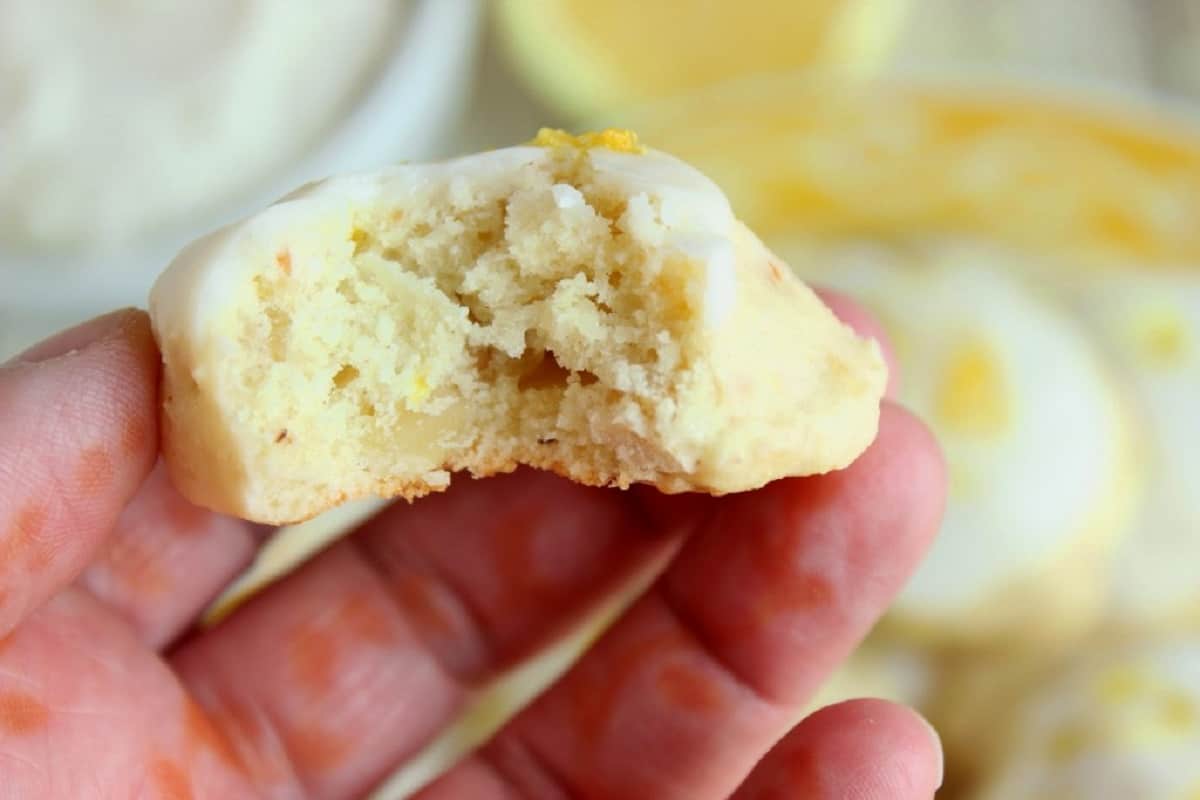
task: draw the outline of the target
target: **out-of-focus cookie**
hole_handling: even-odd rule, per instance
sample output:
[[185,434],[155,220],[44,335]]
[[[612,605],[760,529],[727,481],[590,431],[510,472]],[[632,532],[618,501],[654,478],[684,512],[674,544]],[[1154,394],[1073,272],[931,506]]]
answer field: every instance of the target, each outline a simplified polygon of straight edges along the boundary
[[433,164],[399,166],[373,174],[335,178],[305,187],[267,210],[190,245],[159,279],[151,295],[151,317],[164,360],[164,454],[177,488],[197,504],[256,521],[276,523],[299,521],[346,500],[370,495],[415,497],[447,487],[452,470],[488,476],[526,463],[592,485],[652,484],[665,492],[700,491],[716,494],[753,489],[779,477],[819,473],[847,466],[874,439],[886,372],[877,346],[847,328],[735,217],[721,191],[700,172],[668,155],[643,148],[628,133],[612,131],[580,137],[545,131],[534,143]]
[[1131,389],[1145,425],[1146,493],[1114,564],[1110,616],[1114,629],[1131,632],[1200,626],[1200,276],[1184,273],[1170,274],[1138,271],[1134,273],[1104,274],[1080,282],[1073,290],[1085,315],[1095,326],[1119,368],[1119,375]]
[[1112,550],[1125,525],[1137,485],[1129,416],[1117,385],[1088,333],[1068,312],[1018,278],[1015,271],[991,257],[986,249],[945,251],[933,246],[858,244],[819,253],[802,276],[848,291],[874,311],[890,335],[901,365],[901,399],[930,425],[945,450],[950,480],[949,502],[941,531],[929,554],[892,609],[886,624],[934,644],[979,646],[1003,642],[1059,646],[1093,627],[1101,608]]
[[1045,650],[1029,647],[1016,649],[1003,646],[989,649],[978,648],[943,654],[937,684],[926,707],[930,719],[940,734],[944,749],[947,779],[953,786],[975,786],[983,774],[996,763],[1008,741],[1014,720],[1015,710],[1025,696],[1055,676],[1069,664],[1071,654],[1060,650]]
[[976,796],[980,800],[1128,800],[1133,797],[1160,800],[1192,800],[1200,795],[1200,648],[1200,640],[1193,639],[1105,656],[1094,656],[1031,692],[1017,707],[1006,747]]

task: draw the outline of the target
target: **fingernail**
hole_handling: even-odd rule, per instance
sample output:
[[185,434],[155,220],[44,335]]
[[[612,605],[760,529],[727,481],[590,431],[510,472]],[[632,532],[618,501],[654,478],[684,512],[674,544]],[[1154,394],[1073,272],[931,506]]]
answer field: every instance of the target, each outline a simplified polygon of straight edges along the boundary
[[90,345],[108,338],[127,324],[133,309],[127,308],[105,314],[58,333],[26,350],[16,357],[15,361],[26,363],[37,363],[45,361],[83,349]]
[[944,770],[945,766],[943,749],[940,735],[934,726],[922,715],[918,713],[917,716],[926,728],[934,745],[938,760],[938,780],[937,784],[940,789],[944,782]]

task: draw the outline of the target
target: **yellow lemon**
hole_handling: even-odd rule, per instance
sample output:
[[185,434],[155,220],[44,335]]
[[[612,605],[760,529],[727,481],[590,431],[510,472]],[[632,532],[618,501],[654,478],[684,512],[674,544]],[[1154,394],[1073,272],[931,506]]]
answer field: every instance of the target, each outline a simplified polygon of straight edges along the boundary
[[555,107],[578,116],[644,102],[742,75],[776,72],[819,64],[861,68],[877,64],[892,50],[911,0],[746,0],[736,3],[718,2],[611,0],[502,0],[495,5],[498,27],[515,64],[536,90]]

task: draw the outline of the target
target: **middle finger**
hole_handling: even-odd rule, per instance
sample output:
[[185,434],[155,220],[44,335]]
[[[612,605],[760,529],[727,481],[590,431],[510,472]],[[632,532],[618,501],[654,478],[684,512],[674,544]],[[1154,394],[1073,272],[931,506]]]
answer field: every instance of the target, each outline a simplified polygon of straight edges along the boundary
[[575,620],[619,582],[672,546],[673,537],[657,535],[627,494],[582,487],[544,473],[524,471],[497,479],[457,482],[449,492],[409,505],[395,506],[244,606],[225,622],[182,647],[172,658],[186,682],[263,782],[294,771],[314,798],[355,797],[421,746],[453,717],[471,685],[525,654]]

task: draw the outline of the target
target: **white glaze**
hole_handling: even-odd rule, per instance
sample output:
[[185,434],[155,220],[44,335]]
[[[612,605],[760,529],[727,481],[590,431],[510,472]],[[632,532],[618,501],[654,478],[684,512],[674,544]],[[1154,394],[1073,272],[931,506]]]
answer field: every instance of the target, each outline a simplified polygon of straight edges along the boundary
[[[152,288],[151,303],[159,336],[179,334],[197,336],[209,327],[207,315],[223,306],[219,299],[246,287],[246,272],[261,268],[262,260],[246,257],[302,231],[309,235],[322,224],[336,226],[339,219],[347,219],[351,211],[387,199],[402,199],[420,187],[439,183],[448,186],[451,199],[470,190],[472,183],[498,179],[522,166],[543,162],[552,155],[546,147],[518,146],[427,164],[401,164],[373,173],[335,177],[301,187],[260,213],[204,237],[183,250]],[[699,171],[668,155],[654,151],[634,154],[595,149],[589,151],[597,185],[611,187],[633,199],[648,198],[657,209],[663,246],[703,263],[703,317],[707,325],[717,326],[728,317],[736,298],[736,273],[733,212],[720,189]],[[568,210],[584,200],[575,187],[558,184],[552,190],[556,206]],[[162,330],[161,325],[177,326],[181,330]]]

